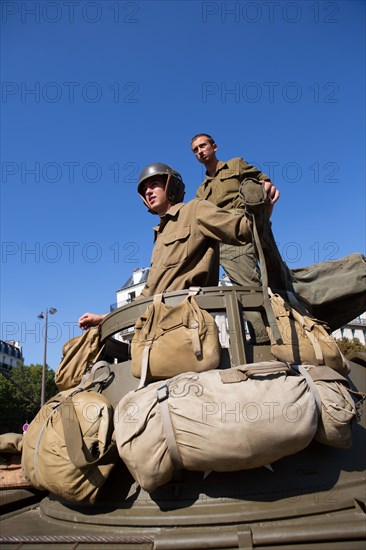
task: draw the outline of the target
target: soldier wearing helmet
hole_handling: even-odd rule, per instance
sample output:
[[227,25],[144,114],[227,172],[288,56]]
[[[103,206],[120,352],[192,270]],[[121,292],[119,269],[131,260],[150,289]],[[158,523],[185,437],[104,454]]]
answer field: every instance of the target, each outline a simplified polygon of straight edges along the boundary
[[[160,224],[154,227],[155,241],[148,277],[141,296],[146,297],[165,292],[187,289],[192,286],[217,286],[219,277],[219,242],[237,245],[242,245],[252,240],[251,223],[244,213],[235,216],[205,200],[196,198],[186,203],[182,202],[184,196],[185,186],[181,175],[169,165],[162,163],[154,163],[148,165],[140,172],[137,191],[150,212],[160,216]],[[105,316],[86,313],[79,320],[79,326],[84,329],[98,324]],[[269,192],[273,190],[274,185],[269,183]],[[250,185],[252,180],[248,180],[246,185]],[[263,210],[267,208],[264,203]]]
[[[182,203],[185,187],[181,175],[171,167],[162,163],[154,163],[145,167],[140,174],[138,185],[138,192],[150,211],[160,216],[160,224],[154,228],[155,234],[155,242],[149,274],[142,296],[150,296],[158,293],[189,288],[191,286],[217,286],[219,277],[219,242],[237,245],[242,245],[252,240],[251,225],[245,214],[235,216],[203,199],[194,199],[186,203]],[[269,183],[267,188],[274,189],[273,184]]]
[[[161,163],[155,163],[146,166],[142,171],[139,178],[138,187],[138,192],[151,213],[161,215],[165,213],[171,205],[182,202],[185,194],[185,186],[181,175],[168,165]],[[161,188],[161,193],[152,191]]]

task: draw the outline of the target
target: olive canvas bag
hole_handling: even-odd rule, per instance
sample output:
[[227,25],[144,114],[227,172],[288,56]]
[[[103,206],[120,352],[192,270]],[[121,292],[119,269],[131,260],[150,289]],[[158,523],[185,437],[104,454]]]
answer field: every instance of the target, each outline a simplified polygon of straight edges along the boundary
[[273,293],[269,287],[267,265],[257,228],[254,216],[252,220],[254,241],[258,252],[262,276],[263,298],[263,305],[266,313],[268,324],[267,329],[271,344],[271,353],[278,360],[295,364],[305,364],[327,366],[346,376],[350,371],[348,363],[339,348],[328,326],[323,322],[310,315],[303,305],[299,301],[294,293],[289,290],[283,292],[286,297],[278,293]]
[[106,398],[99,391],[110,378],[109,366],[104,361],[95,365],[90,373],[86,375],[79,386],[70,391],[62,391],[52,398],[43,406],[29,426],[23,437],[22,462],[24,473],[35,488],[48,491],[66,500],[74,502],[94,502],[113,468],[117,457],[113,433],[113,408]]
[[[299,310],[304,308],[298,303],[296,309],[278,293],[274,294],[269,288],[270,303],[274,313],[276,326],[280,334],[280,340],[274,337],[271,324],[268,328],[271,344],[271,353],[279,360],[294,363],[327,366],[346,376],[349,372],[348,363],[339,348],[327,325],[305,313],[301,314]],[[295,299],[294,295],[290,294],[290,298]]]
[[190,288],[188,296],[182,302],[175,306],[170,306],[164,303],[162,294],[157,295],[141,317],[136,322],[131,346],[132,366],[132,375],[141,379],[140,388],[148,380],[166,379],[183,372],[191,371],[200,372],[217,368],[219,366],[221,349],[219,341],[218,330],[213,318],[209,313],[198,306],[195,297],[200,288]]
[[317,431],[315,435],[315,439],[323,444],[338,448],[346,448],[350,446],[352,442],[352,431],[353,425],[360,419],[360,406],[366,396],[362,393],[350,387],[349,380],[337,372],[333,369],[326,366],[303,365],[292,366],[301,373],[307,380],[318,402],[320,413],[318,427]]
[[62,357],[55,375],[55,383],[60,390],[67,390],[76,387],[80,382],[83,374],[91,370],[93,364],[97,362],[102,350],[100,344],[100,332],[99,327],[94,327],[71,339],[64,344],[62,350]]

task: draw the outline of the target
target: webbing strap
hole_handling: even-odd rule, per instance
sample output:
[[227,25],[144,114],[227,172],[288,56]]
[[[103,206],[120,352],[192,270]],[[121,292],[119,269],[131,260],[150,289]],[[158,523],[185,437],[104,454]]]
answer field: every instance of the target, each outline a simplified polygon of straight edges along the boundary
[[317,364],[320,366],[325,365],[325,362],[321,347],[312,330],[306,329],[308,328],[304,326],[304,328],[309,339],[314,349],[315,357],[316,355]]
[[[193,351],[196,357],[200,357],[202,354],[202,347],[200,338],[199,333],[199,322],[196,313],[193,308],[192,310],[195,320],[195,324],[191,324],[189,328],[190,328],[191,337],[192,341]],[[188,298],[195,296],[201,291],[201,287],[195,286],[191,286],[188,290]]]
[[153,341],[152,339],[146,341],[142,356],[141,369],[141,373],[140,382],[138,387],[137,390],[142,388],[143,387],[144,387],[146,381],[149,364],[149,356]]
[[295,309],[297,317],[301,319],[303,327],[307,334],[308,337],[313,347],[318,366],[325,365],[324,356],[321,347],[312,330],[307,328],[303,315],[307,313],[304,307],[302,306],[293,292],[287,290],[287,295],[289,299],[291,306]]
[[197,319],[195,323],[190,325],[190,331],[192,342],[193,351],[196,357],[200,357],[202,354],[202,348],[200,339],[199,334],[199,324]]
[[166,384],[165,384],[157,389],[157,396],[160,407],[163,427],[165,431],[165,434],[169,453],[175,470],[179,470],[183,469],[183,464],[179,452],[177,445],[173,427],[170,414],[168,402],[169,392],[168,388]]
[[[82,468],[88,465],[96,464],[100,460],[100,456],[94,459],[90,460],[85,456],[83,436],[81,430],[79,421],[76,412],[72,398],[63,403],[59,408],[64,434],[65,441],[70,460],[76,468]],[[66,414],[66,404],[69,404],[69,414]]]
[[72,389],[72,391],[67,395],[71,395],[77,392],[82,390],[86,390],[99,384],[106,383],[111,376],[110,365],[107,361],[99,361],[94,364],[91,370],[84,373],[80,382],[79,385]]
[[272,330],[273,337],[276,342],[280,344],[282,340],[277,324],[270,301],[268,291],[268,276],[266,264],[262,246],[259,237],[256,224],[254,215],[252,220],[253,226],[253,232],[255,244],[258,252],[261,269],[262,282],[263,292],[263,304],[267,317],[268,322]]
[[322,404],[320,396],[318,391],[316,387],[316,385],[308,372],[306,368],[305,369],[302,365],[294,364],[290,366],[295,370],[299,372],[305,379],[306,380],[309,387],[313,394],[316,404],[319,415],[321,415],[322,408]]
[[[36,443],[34,452],[33,463],[35,480],[39,483],[38,479],[37,478],[37,465],[38,451],[42,435],[45,428],[49,419],[47,419],[44,423],[39,433]],[[23,467],[25,470],[25,467],[23,463]],[[30,477],[26,472],[28,478]]]
[[291,291],[287,289],[286,292],[288,298],[291,306],[298,312],[303,315],[309,315],[304,306],[300,303],[295,294]]

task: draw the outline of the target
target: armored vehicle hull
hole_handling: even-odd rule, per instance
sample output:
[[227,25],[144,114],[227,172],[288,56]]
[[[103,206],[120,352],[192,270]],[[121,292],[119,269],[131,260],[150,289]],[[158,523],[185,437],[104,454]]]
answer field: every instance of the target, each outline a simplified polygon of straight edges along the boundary
[[[70,549],[75,548],[132,548],[181,549],[186,548],[299,549],[364,549],[366,537],[366,481],[365,477],[366,435],[364,414],[360,422],[354,425],[352,446],[346,449],[336,449],[313,441],[305,450],[261,468],[225,473],[214,472],[208,473],[183,471],[180,476],[149,494],[140,488],[121,461],[116,466],[106,484],[100,502],[93,505],[78,505],[63,501],[53,495],[30,490],[4,491],[2,496],[1,547]],[[268,346],[252,346],[247,338],[243,316],[247,309],[262,311],[262,292],[236,287],[204,289],[197,299],[199,305],[209,311],[218,319],[225,319],[225,339],[221,368],[274,359]],[[121,332],[128,337],[136,319],[145,309],[149,299],[144,299],[115,310],[102,323],[102,338],[105,342],[113,335]],[[130,375],[130,358],[121,351],[119,361],[112,364],[114,381],[104,392],[115,407],[123,395],[137,386],[138,381]],[[351,362],[350,382],[362,393],[366,390],[365,363]],[[177,304],[187,293],[175,292],[166,295],[166,303]]]

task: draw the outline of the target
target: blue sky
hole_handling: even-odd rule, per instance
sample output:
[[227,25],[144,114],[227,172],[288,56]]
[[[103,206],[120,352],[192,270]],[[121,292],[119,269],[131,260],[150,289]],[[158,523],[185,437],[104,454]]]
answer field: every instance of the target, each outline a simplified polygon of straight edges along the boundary
[[116,299],[115,291],[125,282],[134,268],[148,266],[153,242],[151,228],[157,220],[147,213],[136,193],[137,175],[144,165],[157,161],[169,163],[182,173],[187,186],[186,199],[191,199],[203,177],[202,169],[190,151],[190,136],[205,131],[217,138],[219,159],[242,156],[269,174],[282,193],[273,215],[273,228],[279,247],[291,268],[365,251],[365,3],[361,1],[183,1],[18,1],[1,1],[2,128],[1,133],[1,338],[21,341],[26,364],[43,361],[42,323],[36,314],[55,306],[58,313],[50,318],[47,363],[56,370],[64,341],[81,332],[76,327],[77,318],[86,311],[105,312]]

